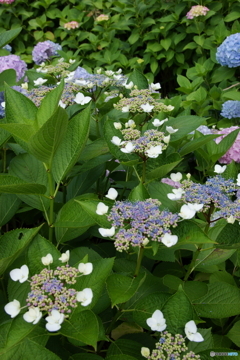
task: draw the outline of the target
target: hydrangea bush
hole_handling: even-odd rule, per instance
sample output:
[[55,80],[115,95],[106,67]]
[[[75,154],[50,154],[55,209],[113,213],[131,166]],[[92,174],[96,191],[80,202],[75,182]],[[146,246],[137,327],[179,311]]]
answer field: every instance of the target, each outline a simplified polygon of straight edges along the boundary
[[[239,316],[240,312],[239,269],[240,172],[238,156],[239,127],[228,116],[219,124],[211,115],[212,108],[205,102],[208,95],[205,81],[196,71],[204,73],[205,66],[212,67],[206,59],[189,72],[192,84],[182,74],[177,77],[185,98],[171,93],[164,97],[160,83],[141,73],[139,61],[132,72],[110,66],[91,68],[91,62],[81,64],[68,53],[61,50],[61,45],[55,41],[40,41],[33,51],[35,66],[20,78],[17,89],[12,69],[17,72],[15,64],[0,73],[5,84],[1,83],[0,102],[1,119],[0,126],[1,157],[0,194],[0,245],[2,250],[0,258],[1,288],[0,354],[3,358],[16,360],[38,358],[50,360],[138,360],[146,358],[150,360],[208,359],[218,353],[226,353],[239,358]],[[113,19],[102,9],[88,16],[89,23],[106,30]],[[221,87],[208,90],[214,99],[221,91],[222,103],[231,100],[230,82],[218,79]],[[201,18],[211,16],[211,11],[186,19],[184,3],[179,10],[190,29],[201,28]],[[65,31],[76,35],[82,25],[81,19],[68,16],[61,25],[71,23]],[[197,105],[208,115],[199,116]],[[79,28],[73,28],[72,21],[78,21]],[[215,110],[219,117],[221,110],[217,103]],[[2,46],[9,42],[9,32],[6,37]],[[76,12],[84,6],[76,3]],[[205,2],[211,10],[212,4]]]

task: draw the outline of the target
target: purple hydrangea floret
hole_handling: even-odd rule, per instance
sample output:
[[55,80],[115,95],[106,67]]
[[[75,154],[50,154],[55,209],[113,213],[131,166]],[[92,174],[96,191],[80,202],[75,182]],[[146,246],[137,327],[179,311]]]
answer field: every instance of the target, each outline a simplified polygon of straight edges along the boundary
[[15,55],[6,55],[8,56],[4,56],[0,57],[0,73],[4,71],[4,70],[13,69],[16,71],[17,79],[18,82],[25,74],[26,69],[27,71],[27,66],[25,62],[22,60],[21,60],[19,56]]
[[222,110],[220,114],[224,117],[230,119],[240,117],[240,101],[236,101],[231,100],[227,101],[222,105]]
[[62,50],[62,49],[61,45],[55,43],[49,40],[43,42],[39,42],[33,49],[32,53],[33,61],[38,65],[39,65],[49,59],[53,56],[58,56],[58,52],[56,51]]
[[223,66],[227,66],[230,68],[236,67],[240,66],[240,33],[236,33],[227,37],[224,41],[217,49],[216,58],[218,62],[219,63]]

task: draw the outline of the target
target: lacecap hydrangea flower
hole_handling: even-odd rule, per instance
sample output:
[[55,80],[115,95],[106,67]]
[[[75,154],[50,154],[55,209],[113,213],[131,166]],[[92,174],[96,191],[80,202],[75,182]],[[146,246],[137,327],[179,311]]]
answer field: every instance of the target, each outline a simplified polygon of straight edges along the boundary
[[32,53],[33,61],[38,65],[45,61],[49,59],[53,56],[58,56],[58,50],[62,50],[62,49],[61,45],[55,43],[49,40],[43,42],[39,42],[33,49]]
[[[234,161],[238,163],[240,163],[240,135],[239,133],[235,141],[229,150],[219,159],[219,163],[224,164],[228,164],[232,161]],[[223,136],[221,136],[215,139],[215,142],[218,143],[226,136],[233,131],[237,129],[240,129],[238,126],[231,126],[233,127],[223,129],[218,131],[217,134],[223,134]]]
[[193,19],[195,17],[201,16],[205,16],[209,10],[207,7],[200,5],[195,5],[197,6],[192,6],[192,7],[188,13],[187,12],[186,16],[188,19]]
[[231,100],[224,102],[222,105],[222,109],[220,115],[221,115],[226,118],[230,119],[240,117],[240,101],[236,101]]
[[19,81],[25,74],[26,69],[27,71],[27,66],[25,62],[22,60],[21,60],[19,56],[15,55],[6,55],[8,56],[4,56],[0,57],[0,73],[8,69],[14,69],[16,72],[17,77],[17,81]]
[[240,66],[240,33],[236,33],[231,35],[227,37],[221,45],[217,48],[216,59],[222,66],[228,66],[229,68],[236,67]]

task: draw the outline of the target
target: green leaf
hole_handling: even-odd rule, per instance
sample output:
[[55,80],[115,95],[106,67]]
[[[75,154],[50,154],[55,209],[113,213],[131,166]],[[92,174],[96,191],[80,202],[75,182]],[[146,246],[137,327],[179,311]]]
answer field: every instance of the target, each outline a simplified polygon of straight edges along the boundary
[[0,197],[0,227],[1,227],[7,223],[14,215],[18,209],[21,203],[20,199],[15,195],[11,194],[1,194]]
[[148,82],[146,78],[139,70],[135,69],[129,77],[128,79],[128,83],[130,83],[132,81],[134,85],[136,85],[139,90],[148,88]]
[[98,321],[96,316],[91,310],[86,310],[79,313],[75,314],[69,320],[65,320],[61,327],[61,331],[60,329],[61,334],[71,339],[75,339],[84,343],[92,346],[96,349],[98,339],[99,331],[99,326]]
[[137,30],[136,28],[137,32],[133,32],[128,39],[128,41],[131,45],[137,42],[140,36],[139,32],[138,34],[138,28]]
[[12,29],[1,33],[0,38],[0,48],[1,48],[9,43],[15,38],[18,36],[22,29],[21,27],[13,29]]
[[214,241],[209,238],[194,221],[195,220],[184,220],[186,221],[179,222],[177,227],[172,229],[173,234],[178,236],[178,243],[182,243],[189,244],[187,243],[193,244],[214,243]]
[[233,343],[239,347],[240,347],[240,321],[237,321],[230,330],[227,334],[226,336],[232,341],[235,342]]
[[[87,276],[83,276],[78,279],[75,285],[76,290],[80,291],[86,288],[91,288],[93,293],[93,297],[92,302],[88,307],[92,308],[97,306],[100,298],[106,286],[106,281],[108,277],[112,270],[114,262],[114,258],[102,258],[98,260],[92,261],[93,266],[93,270],[91,274]],[[80,306],[74,310],[74,314],[85,310],[85,307]],[[80,258],[75,266],[77,267],[79,263]]]
[[[13,159],[10,164],[9,174],[17,177],[24,181],[31,183],[37,183],[45,186],[47,191],[48,185],[47,173],[42,163],[38,160],[32,155],[28,154],[20,154]],[[39,195],[17,195],[21,200],[30,206],[34,208],[38,209],[42,211],[47,211],[49,207],[51,200]]]
[[182,157],[183,156],[194,151],[204,145],[208,142],[218,137],[218,135],[205,135],[199,138],[195,139],[187,143],[180,149],[179,153]]
[[118,274],[113,274],[108,277],[107,282],[107,290],[113,307],[118,304],[123,303],[127,301],[132,298],[132,297],[144,281],[146,275],[143,273],[133,278],[124,275]]
[[220,66],[214,71],[213,71],[211,80],[210,81],[212,84],[220,82],[224,80],[229,80],[234,79],[235,69],[233,68],[228,68],[225,66]]
[[52,161],[58,147],[64,138],[67,129],[68,121],[68,117],[66,111],[60,107],[59,107],[55,113],[44,124],[37,132],[34,136],[31,137],[29,144],[29,150],[35,157],[41,161],[47,163],[51,168]]
[[157,199],[160,200],[161,204],[160,209],[162,210],[167,209],[174,213],[179,212],[179,204],[175,201],[170,200],[167,196],[167,194],[172,192],[173,187],[167,184],[159,182],[151,182],[151,183],[147,185],[147,189],[150,195],[153,199]]
[[[232,249],[228,250],[229,249],[224,249],[216,248],[218,249],[213,249],[204,259],[198,266],[197,264],[196,270],[204,272],[207,272],[207,270],[206,270],[209,266],[218,265],[223,263],[228,259],[235,253],[236,249]],[[201,256],[198,256],[199,260],[201,260]]]
[[[179,334],[183,334],[183,330],[185,325],[188,321],[192,320],[194,315],[192,306],[189,300],[183,290],[181,284],[178,291],[168,299],[163,308],[162,311],[167,324],[167,328],[170,333]],[[178,310],[181,309],[181,311]]]
[[172,119],[168,120],[167,125],[167,126],[171,126],[174,128],[179,130],[175,133],[171,135],[171,142],[177,141],[196,129],[206,121],[206,119],[205,118],[193,115],[189,115],[185,116],[181,116],[174,119]]
[[230,99],[228,100],[233,100],[240,101],[240,92],[235,90],[231,90],[226,92],[225,90],[222,94],[222,97],[225,98]]
[[0,193],[21,194],[45,194],[46,190],[46,187],[40,184],[28,183],[16,177],[8,175],[0,175]]
[[52,117],[55,112],[56,112],[59,105],[59,102],[61,98],[62,92],[64,88],[64,83],[63,79],[59,85],[59,86],[45,95],[37,112],[37,121],[39,128],[51,117]]
[[76,201],[80,204],[83,210],[84,211],[93,219],[94,223],[104,228],[109,228],[111,227],[111,223],[107,220],[107,216],[106,214],[102,215],[98,215],[96,212],[97,206],[99,204],[99,200],[98,199],[90,201],[86,200],[78,201],[80,200],[74,200]]
[[236,129],[230,133],[221,140],[217,146],[217,153],[210,154],[213,161],[216,161],[228,151],[235,141],[238,135],[239,131],[239,129]]
[[169,294],[154,290],[156,291],[151,293],[145,296],[141,299],[136,302],[135,309],[133,313],[133,319],[137,324],[141,326],[145,329],[149,329],[149,328],[146,322],[147,319],[150,318],[156,309],[162,310],[163,307],[166,302],[170,296]]
[[89,106],[81,112],[74,116],[69,122],[66,134],[63,141],[57,150],[53,160],[53,170],[52,168],[54,178],[57,183],[64,179],[68,173],[74,165],[78,159],[86,143],[88,137],[90,122],[90,114],[91,106]]
[[171,43],[172,42],[170,38],[165,38],[167,39],[162,39],[160,42],[161,46],[167,51],[168,51],[169,47],[170,49]]
[[204,296],[194,301],[195,308],[197,313],[200,317],[213,318],[219,319],[226,318],[240,314],[240,290],[235,287],[226,283],[220,282],[215,282],[208,285],[208,293]]
[[[141,350],[142,344],[139,342],[131,340],[125,338],[121,339],[121,338],[111,343],[111,344],[107,351],[107,357],[112,356],[122,355],[123,354],[136,357],[136,359],[142,359]],[[130,324],[128,324],[129,326],[130,328]],[[114,329],[115,333],[116,329]]]
[[147,173],[146,178],[147,176],[147,180],[152,180],[157,178],[161,178],[163,177],[178,165],[182,160],[182,159],[179,154],[175,153],[174,153],[165,159],[165,161],[166,163],[161,166],[157,167],[153,170]]
[[24,95],[12,89],[7,85],[5,85],[5,94],[6,110],[6,114],[7,122],[10,123],[34,125],[35,120],[36,118],[37,108],[33,102],[28,98]]
[[239,19],[239,12],[237,11],[233,11],[229,13],[224,19],[225,22],[229,22],[233,21],[237,19]]
[[216,240],[220,247],[223,248],[231,248],[235,249],[240,247],[240,231],[238,222],[233,223],[235,224],[226,224],[225,226],[220,232]]
[[[28,124],[9,123],[7,124],[0,124],[0,128],[1,128],[7,131],[12,134],[13,137],[16,138],[17,143],[19,139],[27,143],[31,137],[32,136],[33,136],[35,132],[34,127]],[[27,146],[26,144],[26,148],[27,150]]]
[[177,77],[177,81],[180,86],[188,89],[192,89],[192,87],[190,81],[185,77],[181,75],[178,75]]
[[9,69],[2,71],[0,74],[0,90],[3,91],[4,89],[4,83],[9,84],[7,85],[12,86],[16,84],[16,71],[13,69]]
[[41,226],[35,228],[29,229],[18,229],[10,231],[1,236],[0,237],[1,256],[0,263],[0,274],[3,274],[4,272],[22,252],[38,233],[41,227]]
[[97,139],[90,144],[85,147],[82,152],[80,156],[79,161],[88,161],[101,155],[108,153],[109,151],[106,141],[103,139]]
[[135,357],[133,357],[129,355],[123,354],[122,355],[118,354],[119,355],[112,355],[107,357],[106,360],[139,360]]
[[41,258],[46,256],[46,255],[50,253],[53,257],[53,266],[56,267],[61,265],[62,264],[58,259],[60,258],[61,254],[52,243],[39,234],[38,234],[34,240],[33,240],[28,249],[27,254],[28,263],[29,269],[32,274],[36,274],[41,272],[40,271],[44,268],[44,266],[41,261]]
[[131,191],[128,197],[129,200],[132,201],[140,201],[145,200],[150,198],[150,196],[144,184],[141,183]]

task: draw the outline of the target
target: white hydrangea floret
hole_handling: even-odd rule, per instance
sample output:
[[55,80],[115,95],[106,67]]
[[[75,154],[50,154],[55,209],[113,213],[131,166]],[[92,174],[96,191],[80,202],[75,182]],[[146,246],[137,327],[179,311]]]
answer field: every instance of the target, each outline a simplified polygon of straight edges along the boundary
[[119,122],[114,122],[113,124],[116,130],[117,129],[122,129],[122,124]]
[[14,299],[14,300],[5,305],[4,308],[5,312],[13,318],[17,316],[19,313],[21,309],[20,302],[18,300]]
[[194,321],[192,320],[185,324],[185,333],[187,337],[190,341],[199,342],[201,342],[205,340],[199,332],[197,332],[197,327]]
[[158,146],[151,146],[150,149],[146,150],[145,154],[150,158],[157,158],[161,153],[162,155],[162,146],[160,145],[156,145]]
[[48,81],[47,79],[39,78],[38,79],[33,81],[35,86],[39,86],[44,84],[44,83]]
[[152,317],[147,319],[147,324],[151,329],[153,331],[158,331],[160,332],[166,329],[167,325],[166,326],[166,321],[163,316],[163,314],[160,310],[156,310],[153,314]]
[[141,349],[141,355],[146,358],[148,358],[150,354],[150,352],[149,348],[143,347]]
[[77,301],[80,302],[82,306],[87,306],[92,303],[93,294],[92,290],[89,288],[85,288],[85,289],[77,293]]
[[46,325],[46,329],[51,332],[54,332],[60,330],[62,322],[64,321],[64,314],[60,313],[59,311],[54,309],[54,310],[51,311],[51,315],[47,316],[46,319],[47,323]]
[[149,113],[153,110],[154,106],[155,105],[151,105],[148,103],[144,104],[143,103],[140,107],[142,108],[144,112]]
[[113,136],[111,140],[111,141],[114,145],[119,146],[123,144],[124,142],[117,136]]
[[107,195],[104,196],[108,198],[110,198],[108,199],[115,200],[117,198],[118,194],[117,190],[113,188],[109,188]]
[[20,267],[22,268],[17,268],[10,271],[10,276],[13,281],[19,281],[21,283],[25,282],[27,279],[28,281],[29,269],[27,265],[24,265]]
[[150,85],[150,89],[153,90],[157,90],[161,89],[161,87],[160,83],[154,83],[156,84],[152,83]]
[[174,235],[172,235],[167,233],[162,237],[161,241],[165,246],[170,247],[175,245],[178,241],[178,236]]
[[181,181],[183,176],[181,176],[183,175],[179,172],[175,173],[171,173],[170,176],[171,180],[173,180],[175,182],[179,182]]
[[51,254],[50,253],[48,254],[44,257],[41,258],[41,260],[43,264],[43,265],[47,266],[51,264],[52,262],[53,264],[53,258]]
[[135,145],[134,146],[132,142],[128,142],[125,146],[125,147],[120,149],[122,152],[127,153],[132,153],[134,150],[136,146]]
[[79,92],[80,93],[77,93],[74,99],[74,100],[77,104],[84,105],[88,103],[92,100],[92,98],[88,96],[85,97],[84,94],[83,94]]
[[171,193],[167,194],[167,197],[171,200],[180,200],[182,196],[185,192],[182,188],[177,188],[179,189],[173,189],[172,192],[174,193]]
[[63,263],[68,262],[70,257],[70,251],[68,250],[64,253],[62,253],[60,258],[58,259]]
[[78,268],[79,272],[84,275],[88,275],[92,273],[93,269],[93,264],[89,262],[87,263],[79,263]]
[[32,307],[34,308],[29,308],[29,310],[23,315],[23,319],[27,322],[30,323],[37,324],[42,317],[42,313],[38,307]]
[[134,85],[132,81],[131,81],[127,84],[125,84],[125,88],[128,89],[132,89]]
[[124,113],[125,113],[129,112],[130,108],[130,106],[129,105],[122,107],[122,110],[120,110]]
[[97,206],[96,214],[97,213],[99,215],[103,215],[107,213],[109,208],[108,206],[101,202],[99,202]]
[[162,125],[163,125],[164,122],[168,121],[168,118],[164,119],[165,120],[160,120],[156,118],[157,119],[154,119],[153,123],[152,121],[153,126],[158,127]]
[[61,99],[59,102],[59,106],[63,108],[66,108],[67,104],[64,104]]
[[104,237],[110,237],[114,236],[115,232],[115,228],[114,226],[109,229],[101,228],[98,229],[98,230],[100,234]]
[[228,223],[233,224],[235,222],[236,218],[234,217],[232,216],[234,215],[231,215],[226,219]]
[[169,134],[173,134],[177,132],[179,129],[175,129],[171,126],[166,126],[166,130]]
[[222,174],[226,169],[226,165],[221,166],[221,165],[216,164],[214,167],[214,172],[218,174]]

